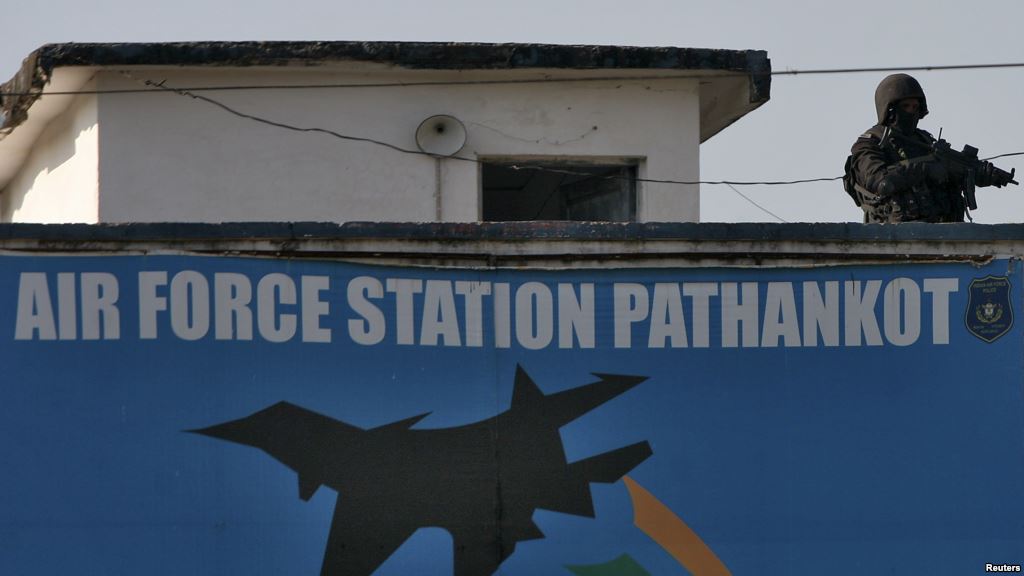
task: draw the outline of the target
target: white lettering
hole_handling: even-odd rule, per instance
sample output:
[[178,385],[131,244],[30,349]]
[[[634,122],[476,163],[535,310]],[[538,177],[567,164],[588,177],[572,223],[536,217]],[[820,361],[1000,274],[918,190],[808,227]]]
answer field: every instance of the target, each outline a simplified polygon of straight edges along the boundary
[[424,301],[424,308],[421,326],[420,345],[436,346],[440,335],[444,346],[460,346],[461,342],[453,292],[451,282],[442,280],[427,280]]
[[180,338],[186,340],[197,340],[205,336],[209,329],[210,320],[209,301],[209,286],[204,276],[197,272],[185,270],[175,274],[171,281],[170,291],[171,309],[171,324],[173,332]]
[[116,277],[109,273],[82,273],[80,278],[81,290],[82,336],[86,340],[97,340],[101,338],[108,340],[117,340],[120,336],[120,320],[119,311],[116,306],[119,295],[119,286]]
[[924,279],[924,292],[932,294],[932,340],[934,344],[948,344],[950,340],[949,331],[949,295],[958,291],[959,280],[955,278],[939,278],[935,279]]
[[580,298],[578,299],[572,284],[563,283],[558,285],[559,347],[565,349],[572,348],[574,343],[574,334],[580,348],[595,348],[594,308],[595,302],[595,295],[594,283],[585,283],[580,285]]
[[648,317],[649,297],[647,289],[643,284],[633,283],[615,283],[613,291],[614,309],[614,347],[619,348],[631,348],[632,324],[642,321]]
[[765,309],[761,340],[761,347],[777,347],[780,336],[783,340],[785,347],[800,347],[800,337],[799,326],[793,287],[791,282],[769,282],[767,287]]
[[884,325],[885,335],[889,342],[898,346],[905,346],[910,345],[917,341],[920,333],[920,290],[916,282],[908,278],[896,278],[887,284],[884,295]]
[[362,345],[374,345],[379,343],[384,339],[386,331],[386,321],[383,313],[377,306],[370,302],[368,298],[381,299],[384,295],[384,288],[382,283],[373,277],[365,276],[359,276],[348,283],[347,296],[348,302],[353,311],[361,317],[361,319],[348,319],[349,334],[353,341]]
[[414,345],[414,294],[422,293],[422,280],[414,279],[395,279],[389,278],[386,282],[386,291],[396,294],[396,333],[397,343],[403,345]]
[[301,305],[302,321],[302,342],[330,343],[332,339],[332,329],[322,327],[320,321],[321,317],[328,315],[330,311],[329,303],[320,299],[320,293],[330,289],[330,279],[326,276],[309,276],[303,275],[301,281],[302,301]]
[[15,332],[15,340],[33,340],[38,332],[38,340],[55,340],[57,336],[56,328],[46,274],[33,272],[25,272],[20,274]]
[[809,281],[803,283],[803,346],[815,347],[818,343],[818,335],[820,332],[824,346],[839,346],[839,283],[835,281],[825,282],[825,295],[823,299],[817,282]]
[[270,342],[279,343],[288,341],[296,335],[298,321],[295,314],[278,313],[278,305],[294,305],[298,302],[295,283],[289,276],[279,273],[273,273],[265,276],[260,280],[257,286],[257,326],[261,337]]
[[651,322],[648,341],[648,348],[663,348],[668,339],[672,348],[680,348],[688,345],[684,314],[679,283],[655,283],[651,315]]
[[455,293],[464,297],[464,309],[465,335],[466,345],[472,347],[481,347],[483,343],[483,296],[491,294],[491,285],[487,282],[463,281],[455,281]]
[[524,284],[517,289],[515,302],[516,330],[517,341],[525,348],[535,350],[543,348],[549,344],[553,337],[553,297],[549,288],[544,284],[537,282],[529,282]]
[[848,281],[844,282],[845,346],[860,346],[862,332],[868,346],[879,346],[883,344],[874,309],[877,298],[880,291],[882,282],[878,280],[872,280],[863,283],[863,289],[861,281]]
[[511,344],[511,321],[510,304],[511,300],[510,291],[510,285],[506,283],[498,283],[494,285],[494,312],[495,334],[495,346],[498,348],[510,348]]
[[58,285],[58,323],[60,340],[75,340],[77,336],[77,301],[75,277],[75,273],[57,273]]
[[139,327],[140,339],[156,339],[158,334],[157,325],[157,313],[168,309],[168,304],[166,296],[157,296],[157,287],[167,286],[167,273],[163,271],[139,272]]
[[722,347],[737,347],[739,338],[739,330],[742,325],[742,347],[758,347],[758,286],[756,282],[743,282],[742,287],[742,304],[739,300],[738,287],[736,283],[721,283],[722,301]]
[[718,295],[718,287],[716,283],[703,282],[699,283],[683,283],[683,294],[693,300],[692,313],[692,339],[694,348],[708,348],[710,344],[710,297]]
[[216,273],[214,277],[215,329],[215,339],[220,340],[253,340],[253,322],[252,313],[249,307],[252,299],[252,287],[249,278],[243,274],[233,273]]

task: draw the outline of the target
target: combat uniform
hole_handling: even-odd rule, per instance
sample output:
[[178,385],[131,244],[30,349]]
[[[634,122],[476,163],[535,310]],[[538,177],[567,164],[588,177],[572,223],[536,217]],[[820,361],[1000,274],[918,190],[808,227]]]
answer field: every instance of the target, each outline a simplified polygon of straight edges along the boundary
[[[950,179],[946,168],[931,155],[931,147],[935,140],[929,133],[916,127],[917,121],[928,113],[925,95],[918,82],[907,74],[894,74],[884,79],[876,89],[875,100],[878,123],[861,135],[853,146],[847,162],[844,184],[848,192],[865,213],[865,222],[895,223],[913,221],[936,222],[959,222],[964,220],[965,205],[959,184]],[[911,117],[901,112],[896,105],[903,99],[918,99],[920,112]]]
[[950,179],[944,167],[931,156],[930,147],[935,140],[927,131],[916,129],[909,135],[885,126],[876,125],[860,136],[852,148],[851,165],[858,202],[865,212],[865,222],[895,223],[913,221],[936,222],[960,222],[964,220],[965,203],[958,183]]

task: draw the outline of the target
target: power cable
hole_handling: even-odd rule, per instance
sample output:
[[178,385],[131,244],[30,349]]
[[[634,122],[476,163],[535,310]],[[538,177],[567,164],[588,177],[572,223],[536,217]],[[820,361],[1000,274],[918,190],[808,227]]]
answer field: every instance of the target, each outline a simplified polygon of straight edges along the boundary
[[[276,121],[240,111],[210,97],[193,93],[189,90],[167,86],[164,81],[159,82],[137,79],[126,73],[129,77],[155,89],[170,92],[202,101],[217,107],[228,113],[247,120],[282,129],[304,133],[318,133],[348,141],[364,142],[384,147],[401,153],[436,158],[457,160],[481,165],[494,164],[488,161],[461,156],[444,156],[406,148],[372,138],[349,135],[328,129],[316,127],[303,127]],[[713,181],[688,181],[665,179],[636,178],[614,175],[595,175],[591,173],[531,165],[510,165],[513,170],[535,170],[569,175],[621,180],[625,179],[635,182],[682,185],[738,185],[742,186],[759,185],[784,185],[841,180],[842,176],[829,178],[817,178],[781,181],[731,181],[727,180]]]
[[[384,147],[401,153],[468,162],[480,165],[494,164],[483,160],[460,156],[443,156],[406,148],[371,138],[348,135],[333,130],[316,127],[302,127],[276,121],[239,111],[219,101],[207,96],[196,94],[187,89],[175,88],[166,85],[165,81],[158,82],[138,79],[127,72],[121,71],[125,76],[157,90],[166,91],[206,102],[238,117],[277,128],[304,133],[319,133],[347,141],[364,142]],[[758,185],[769,186],[788,185],[842,180],[843,176],[772,181],[758,181],[706,180],[686,181],[667,179],[637,178],[615,175],[596,175],[586,172],[531,165],[510,165],[513,170],[534,170],[574,176],[580,176],[614,180],[629,180],[635,182],[680,185],[726,185],[736,191],[734,186],[753,186]],[[1004,154],[985,159],[990,160],[1003,157],[1024,155],[1024,151]],[[779,217],[744,196],[751,203],[775,217]]]
[[[196,94],[188,90],[166,87],[163,82],[156,82],[145,80],[146,85],[166,90],[206,102],[238,117],[271,126],[292,131],[310,133],[322,133],[342,140],[364,142],[388,148],[403,153],[436,157],[438,156],[417,150],[406,149],[390,143],[370,138],[347,135],[328,129],[316,127],[301,127],[271,120],[239,111],[223,103],[208,97]],[[465,158],[450,157],[462,160],[472,160]]]
[[[179,88],[188,92],[217,91],[322,89],[406,88],[440,86],[504,85],[550,83],[569,83],[627,81],[644,81],[769,76],[831,75],[857,73],[975,70],[1017,68],[1024,67],[1024,62],[1018,63],[1005,63],[887,67],[831,68],[823,69],[789,69],[760,72],[709,71],[702,73],[667,75],[608,76],[579,78],[536,78],[514,79],[435,81],[372,83],[275,84],[193,86]],[[107,89],[41,92],[23,91],[0,92],[0,97],[19,97],[45,95],[59,96],[76,95],[153,93],[160,92],[150,88]],[[83,62],[82,66],[89,66],[93,64]]]
[[752,205],[759,209],[763,212],[777,219],[784,224],[789,222],[773,212],[762,206],[741,192],[732,185],[727,183],[727,186],[731,189],[738,195]]
[[[383,141],[367,137],[355,136],[320,127],[303,127],[276,121],[240,111],[218,100],[195,93],[191,88],[175,88],[166,85],[166,81],[157,82],[139,79],[126,71],[120,71],[123,75],[146,86],[145,92],[168,92],[202,101],[217,107],[226,112],[240,118],[277,128],[302,133],[319,133],[343,140],[369,143],[387,148],[400,153],[469,162],[480,165],[492,164],[483,160],[459,156],[442,156],[418,150],[409,149]],[[734,186],[748,186],[761,185],[765,186],[788,185],[818,182],[827,182],[841,180],[843,176],[773,181],[738,181],[728,180],[706,181],[702,180],[688,181],[666,179],[634,178],[616,175],[595,175],[591,173],[531,165],[512,165],[511,168],[518,170],[534,170],[580,176],[619,180],[627,179],[636,182],[679,185],[726,185],[735,190]],[[1024,155],[1024,151],[993,156],[991,159],[1009,156]],[[750,202],[767,213],[771,213],[744,196]]]
[[[549,202],[560,189],[565,180],[568,178],[568,175],[563,174],[558,182],[547,195],[540,207],[530,220],[537,220],[544,211]],[[532,176],[524,186],[524,188],[529,185],[533,178]]]
[[772,76],[820,75],[858,73],[903,72],[937,71],[970,70],[1010,68],[1024,67],[1024,63],[992,63],[986,64],[940,65],[929,65],[898,67],[877,67],[843,68],[796,70],[780,70],[771,72]]
[[1010,153],[1002,154],[986,158],[982,160],[989,161],[994,160],[1000,158],[1014,156],[1024,155],[1024,152],[1016,152]]

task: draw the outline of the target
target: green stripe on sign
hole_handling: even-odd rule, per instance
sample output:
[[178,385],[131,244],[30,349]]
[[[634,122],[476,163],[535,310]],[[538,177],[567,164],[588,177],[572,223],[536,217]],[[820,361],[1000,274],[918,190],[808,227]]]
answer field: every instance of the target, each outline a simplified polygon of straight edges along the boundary
[[566,568],[578,576],[649,576],[651,575],[627,554],[624,554],[609,562],[603,564],[589,565],[567,565]]

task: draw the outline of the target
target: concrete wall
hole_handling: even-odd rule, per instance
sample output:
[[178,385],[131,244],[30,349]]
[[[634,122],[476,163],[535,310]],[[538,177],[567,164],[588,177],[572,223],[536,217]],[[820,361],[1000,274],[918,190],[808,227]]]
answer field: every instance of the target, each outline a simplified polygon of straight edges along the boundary
[[[172,93],[156,94],[107,94],[99,100],[100,222],[201,221],[476,221],[480,212],[479,164],[444,159],[438,180],[434,158],[406,154],[365,142],[345,141],[319,133],[298,133],[236,117],[209,103]],[[500,84],[387,88],[220,91],[200,92],[242,112],[293,125],[376,139],[415,151],[414,131],[423,119],[436,114],[450,114],[462,120],[468,131],[468,143],[459,156],[471,158],[543,157],[551,159],[624,158],[637,160],[640,178],[699,180],[699,94],[695,79],[651,82],[636,80],[615,82]],[[167,86],[270,84],[377,83],[509,78],[509,72],[472,73],[397,71],[382,66],[358,64],[344,68],[274,69],[133,70],[131,79],[108,71],[97,78],[100,89],[137,88],[140,80],[165,80]],[[638,219],[642,221],[696,221],[699,214],[698,186],[640,184]],[[435,194],[439,179],[441,193],[439,217]]]
[[[94,95],[79,95],[74,98],[69,107],[50,122],[39,136],[21,169],[0,195],[0,222],[81,223],[95,223],[99,221],[99,150],[98,97]],[[86,85],[84,89],[90,89],[92,85]]]

